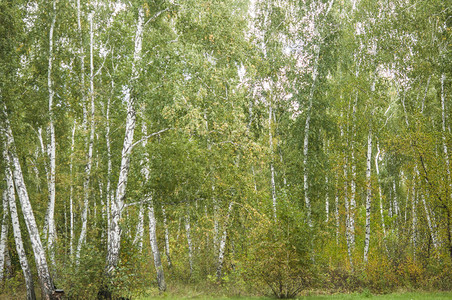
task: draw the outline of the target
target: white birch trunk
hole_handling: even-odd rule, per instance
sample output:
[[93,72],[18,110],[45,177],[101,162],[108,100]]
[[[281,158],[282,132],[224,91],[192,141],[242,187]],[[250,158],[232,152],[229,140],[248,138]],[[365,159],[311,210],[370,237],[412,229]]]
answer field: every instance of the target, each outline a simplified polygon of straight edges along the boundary
[[186,236],[188,247],[188,254],[190,271],[190,275],[194,274],[193,273],[193,246],[191,236],[190,216],[188,207],[188,203],[187,206],[187,207],[185,219],[185,224]]
[[164,226],[165,236],[165,252],[167,260],[168,266],[170,268],[172,268],[171,256],[170,255],[169,236],[169,231],[167,221],[166,208],[162,205],[163,222]]
[[7,247],[8,224],[8,198],[7,189],[5,189],[2,194],[3,212],[1,229],[0,246],[0,285],[3,281],[4,277],[5,262]]
[[380,149],[378,143],[377,144],[377,153],[375,157],[375,166],[377,175],[377,179],[379,195],[379,201],[381,220],[383,235],[383,237],[386,238],[386,230],[384,218],[383,202],[382,197],[382,193],[381,186],[379,178],[379,165],[380,153]]
[[[352,123],[353,121],[352,130],[351,153],[351,165],[352,163],[351,170],[352,174],[351,185],[350,210],[350,241],[352,252],[355,247],[355,222],[356,200],[356,168],[355,153],[355,149],[354,145],[356,137],[356,115],[358,96],[358,92],[356,92],[355,100],[353,104],[352,117]],[[358,72],[355,76],[358,77]]]
[[309,227],[313,227],[311,216],[311,204],[309,196],[308,168],[307,164],[308,162],[309,140],[310,126],[310,122],[313,100],[318,68],[318,63],[320,51],[320,46],[315,47],[316,54],[314,64],[314,68],[312,76],[313,81],[311,86],[309,98],[309,104],[306,118],[304,134],[303,155],[303,181],[305,201],[307,216],[307,222]]
[[[15,195],[14,184],[11,171],[8,165],[6,171],[6,176],[7,188],[5,191],[4,196],[5,196],[3,205],[4,211],[4,222],[7,216],[8,204],[10,212],[16,249],[25,280],[27,292],[27,300],[35,300],[36,298],[31,270],[29,266],[28,261],[23,244],[16,204],[15,199]],[[4,157],[8,155],[5,150]]]
[[443,73],[441,76],[441,98],[442,120],[442,132],[443,150],[445,158],[446,166],[446,170],[448,178],[449,187],[449,191],[450,195],[448,195],[452,200],[452,181],[450,167],[450,162],[449,158],[448,151],[446,136],[446,110],[445,97],[444,84],[446,79],[446,75]]
[[[138,218],[138,222],[136,228],[136,235],[134,239],[134,244],[137,245],[141,253],[143,243],[144,229],[144,220],[145,206],[148,200],[152,200],[150,196],[147,196],[147,200],[146,198],[145,201],[140,200],[140,206]],[[142,167],[141,172],[144,178],[145,182],[148,182],[150,174],[149,167],[148,169],[149,160],[147,151],[145,151],[143,160],[141,162]],[[147,127],[143,116],[141,114],[142,120],[142,134],[144,137],[147,136]],[[147,139],[144,139],[142,144],[144,150],[147,144]]]
[[329,219],[329,190],[328,175],[325,175],[326,192],[325,202],[325,211],[326,215],[325,222],[328,223]]
[[227,231],[229,226],[229,222],[233,207],[233,202],[231,201],[229,205],[228,210],[223,228],[223,232],[222,237],[220,241],[218,257],[216,274],[217,278],[217,280],[221,280],[222,271],[224,260],[224,256],[226,247],[227,235]]
[[400,212],[399,210],[399,206],[397,197],[397,193],[395,179],[393,181],[393,193],[394,193],[393,197],[393,201],[394,213],[396,215],[396,219],[397,221]]
[[[126,97],[124,100],[128,102],[126,124],[126,129],[121,158],[121,163],[116,195],[111,206],[111,218],[109,232],[110,242],[108,243],[107,262],[107,274],[110,274],[117,265],[119,260],[120,243],[121,235],[121,231],[119,223],[121,219],[121,215],[124,205],[124,199],[130,165],[130,158],[136,121],[136,112],[134,106],[134,95],[130,93],[130,97]],[[131,87],[128,88],[133,89],[133,85],[138,77],[138,71],[136,66],[141,60],[142,41],[144,17],[144,9],[140,6],[138,17],[135,41],[134,57],[132,65],[132,77],[130,81]]]
[[29,235],[35,259],[36,267],[41,287],[42,297],[44,299],[55,299],[55,289],[50,274],[44,250],[41,241],[38,228],[36,223],[23,176],[19,160],[15,150],[14,139],[8,118],[6,114],[6,107],[4,107],[4,126],[5,124],[4,133],[6,137],[8,154],[5,160],[8,165],[12,166],[14,183],[18,194],[22,209],[22,211]]
[[70,164],[70,195],[69,199],[70,221],[70,252],[71,258],[74,254],[73,250],[74,230],[74,220],[73,199],[73,158],[75,146],[75,138],[76,124],[76,120],[74,120],[74,123],[72,131],[71,147]]
[[[347,250],[350,266],[353,271],[353,265],[352,250],[350,234],[350,213],[348,195],[348,182],[347,184],[348,175],[347,166],[348,162],[346,154],[344,154],[344,164],[343,168],[344,180],[344,197],[345,215],[346,219],[345,220],[345,233],[347,248]],[[342,125],[340,129],[341,133],[341,138],[345,137],[344,136],[344,131],[342,127]]]
[[417,214],[416,210],[417,202],[417,198],[415,184],[414,180],[413,179],[412,196],[412,234],[413,254],[413,258],[414,262],[416,260],[417,240]]
[[154,260],[154,264],[156,271],[157,277],[157,281],[159,289],[162,292],[166,290],[166,286],[164,274],[162,265],[161,260],[160,252],[158,247],[156,231],[156,220],[154,212],[154,207],[153,202],[151,197],[149,200],[150,201],[148,213],[149,221],[149,229],[151,249],[152,249]]
[[133,244],[137,246],[140,252],[142,251],[143,242],[144,230],[144,220],[145,204],[141,202],[140,206],[138,218],[138,222],[136,226],[136,234],[134,239]]
[[368,260],[368,256],[370,240],[371,224],[370,225],[371,217],[371,199],[372,195],[371,184],[371,167],[372,145],[372,131],[370,127],[369,129],[368,138],[367,161],[366,177],[367,185],[366,208],[366,221],[365,234],[364,257],[364,261],[366,264]]
[[90,14],[89,18],[90,26],[90,88],[89,92],[90,96],[90,103],[91,107],[90,116],[90,133],[89,138],[87,158],[87,162],[85,168],[85,176],[83,188],[83,203],[84,205],[82,213],[82,226],[81,231],[78,242],[76,253],[76,264],[79,264],[80,254],[82,246],[86,242],[87,226],[88,219],[89,201],[89,192],[91,175],[93,156],[94,139],[95,129],[95,122],[94,117],[95,113],[94,92],[94,77],[93,54],[93,14]]
[[277,204],[276,193],[275,174],[273,157],[274,155],[273,150],[273,146],[272,125],[272,104],[270,100],[269,107],[269,139],[270,153],[270,157],[271,163],[270,161],[271,181],[272,205],[273,209],[273,215],[275,222],[277,219]]
[[48,241],[48,248],[52,265],[55,265],[54,249],[54,245],[56,238],[56,230],[54,217],[55,209],[55,183],[56,161],[56,151],[55,132],[54,123],[53,100],[55,91],[54,91],[52,78],[53,58],[53,34],[56,18],[56,1],[53,1],[53,15],[49,35],[49,48],[48,71],[48,75],[49,109],[50,124],[49,125],[50,141],[48,150],[50,166],[49,194],[48,223],[49,228]]
[[421,193],[421,197],[425,211],[427,222],[434,247],[436,249],[438,249],[438,242],[436,236],[436,234],[432,225],[429,209],[426,202],[425,195]]
[[339,237],[340,223],[339,207],[339,203],[338,184],[339,182],[338,175],[336,175],[336,182],[335,201],[335,210],[336,228],[336,245],[339,245]]
[[[111,200],[113,196],[111,189],[111,175],[112,167],[111,154],[110,131],[110,121],[109,117],[110,109],[110,97],[107,101],[106,114],[106,135],[105,135],[107,151],[107,183],[106,192],[107,198],[106,205],[107,227],[107,245],[111,244],[110,243],[110,232],[109,227],[110,229],[111,214],[110,209],[111,211]],[[112,81],[112,90],[114,86],[114,84]]]
[[87,128],[87,113],[86,104],[85,81],[85,62],[84,60],[85,58],[83,40],[83,33],[81,25],[81,11],[80,0],[77,0],[77,26],[80,42],[79,56],[80,62],[80,71],[81,89],[82,103],[83,111],[83,115],[82,126],[83,132],[85,132]]

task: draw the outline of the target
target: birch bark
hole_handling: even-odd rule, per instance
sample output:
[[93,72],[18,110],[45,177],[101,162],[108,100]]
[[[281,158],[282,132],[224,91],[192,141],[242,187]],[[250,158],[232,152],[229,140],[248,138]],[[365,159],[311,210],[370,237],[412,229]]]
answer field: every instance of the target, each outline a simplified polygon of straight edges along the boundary
[[[119,262],[119,257],[121,233],[120,224],[121,215],[124,205],[124,199],[128,176],[130,165],[130,158],[136,121],[136,113],[134,105],[134,95],[130,92],[125,97],[124,101],[128,103],[127,108],[126,129],[122,151],[119,178],[115,197],[111,206],[111,218],[109,232],[110,242],[108,243],[107,256],[107,264],[106,271],[109,276]],[[135,43],[134,56],[132,66],[132,77],[130,81],[132,91],[133,93],[133,86],[138,76],[137,64],[141,61],[142,38],[143,32],[144,14],[144,10],[141,6],[138,13],[137,28],[135,38]]]
[[85,168],[85,176],[83,188],[83,200],[84,206],[82,214],[82,226],[77,247],[76,256],[76,264],[79,264],[80,254],[82,246],[86,242],[87,226],[88,219],[89,201],[89,187],[90,183],[92,166],[93,156],[94,139],[95,129],[95,122],[94,117],[95,113],[94,92],[94,76],[93,53],[93,14],[90,14],[89,18],[90,26],[90,90],[89,90],[91,110],[90,113],[90,132],[87,157],[87,162]]
[[[8,209],[8,203],[10,212],[16,249],[25,280],[27,292],[27,300],[35,300],[36,298],[31,270],[29,266],[28,261],[23,244],[16,204],[15,199],[15,195],[14,184],[11,171],[8,165],[6,169],[6,174],[7,190],[5,190],[5,197],[3,205],[5,216]],[[7,154],[5,149],[4,156],[6,158],[8,154]]]
[[372,195],[371,186],[371,167],[372,145],[372,130],[373,129],[369,128],[368,139],[367,160],[366,179],[367,183],[366,210],[365,240],[364,251],[364,262],[367,263],[368,261],[368,256],[370,240],[371,224],[370,225],[371,217],[371,199]]
[[48,151],[50,164],[49,196],[48,223],[49,227],[48,242],[48,248],[52,265],[55,265],[54,249],[54,245],[56,237],[56,232],[54,216],[55,208],[55,190],[56,154],[55,132],[54,121],[53,100],[55,92],[53,86],[52,76],[53,60],[53,35],[56,18],[56,1],[53,1],[53,15],[49,35],[49,48],[48,71],[48,75],[47,82],[48,80],[49,103],[49,112],[50,122],[49,126],[50,140]]
[[16,153],[14,139],[8,118],[6,114],[6,107],[4,107],[4,135],[6,139],[8,154],[5,158],[6,163],[12,167],[14,183],[18,194],[22,209],[22,211],[29,235],[35,259],[37,272],[41,287],[42,298],[50,300],[56,299],[55,292],[55,288],[50,274],[44,249],[41,242],[38,228],[36,223],[23,176],[20,164],[19,159]]
[[309,196],[308,167],[307,165],[308,161],[309,139],[310,127],[310,122],[313,100],[316,81],[318,73],[318,65],[320,50],[320,46],[315,46],[315,56],[314,67],[312,75],[312,79],[313,81],[310,90],[309,103],[305,125],[304,137],[303,152],[303,181],[306,210],[307,210],[307,222],[310,228],[313,226],[311,218],[311,204]]
[[269,138],[270,156],[270,160],[271,182],[272,203],[273,211],[273,216],[276,223],[277,217],[277,208],[276,189],[275,178],[274,161],[273,157],[274,155],[273,150],[273,146],[272,125],[272,103],[270,100],[269,107],[269,119],[268,124],[269,122]]
[[356,136],[356,112],[358,95],[356,94],[355,101],[353,105],[352,118],[353,125],[352,126],[351,154],[351,161],[352,167],[351,165],[352,176],[351,183],[350,210],[350,245],[352,252],[355,247],[355,217],[356,199],[355,201],[356,193],[356,169],[355,154],[354,143]]
[[231,201],[229,205],[227,214],[225,222],[223,228],[223,232],[222,237],[220,241],[218,258],[216,274],[218,280],[222,279],[221,278],[222,271],[224,260],[224,256],[226,247],[227,235],[227,229],[228,231],[230,217],[233,209],[233,202]]
[[193,273],[193,246],[191,237],[191,233],[190,218],[188,207],[188,203],[187,206],[187,213],[185,219],[185,225],[186,235],[188,247],[188,254],[190,271],[190,275],[194,274]]
[[162,205],[163,222],[164,226],[165,236],[165,252],[167,260],[168,266],[170,268],[172,268],[171,256],[170,255],[169,236],[169,231],[167,221],[166,208]]
[[378,143],[377,144],[377,153],[375,157],[375,165],[377,176],[377,180],[379,195],[379,203],[380,209],[381,221],[383,233],[383,237],[386,238],[386,230],[384,218],[383,202],[382,197],[382,193],[380,181],[379,176],[380,176],[379,169],[380,149]]
[[452,181],[450,167],[450,163],[447,144],[446,135],[446,111],[445,94],[444,85],[446,78],[446,76],[444,72],[441,76],[441,99],[442,121],[442,132],[443,150],[445,158],[446,164],[446,170],[448,178],[449,190],[450,195],[448,195],[452,200]]
[[70,252],[71,258],[74,253],[73,249],[74,231],[74,220],[73,199],[73,159],[75,144],[75,137],[76,125],[76,120],[74,120],[73,128],[72,131],[71,146],[70,167],[70,195],[69,199],[70,221]]
[[162,292],[166,290],[166,284],[162,265],[161,260],[160,252],[158,247],[156,231],[156,220],[154,212],[154,207],[152,199],[149,199],[150,201],[148,212],[149,222],[149,229],[151,249],[152,249],[154,260],[154,264],[156,271],[157,277],[157,281],[159,289]]
[[8,197],[7,190],[6,188],[3,192],[2,196],[3,212],[1,229],[0,246],[0,283],[2,283],[4,278],[5,261],[7,249],[8,221],[7,223],[8,215]]

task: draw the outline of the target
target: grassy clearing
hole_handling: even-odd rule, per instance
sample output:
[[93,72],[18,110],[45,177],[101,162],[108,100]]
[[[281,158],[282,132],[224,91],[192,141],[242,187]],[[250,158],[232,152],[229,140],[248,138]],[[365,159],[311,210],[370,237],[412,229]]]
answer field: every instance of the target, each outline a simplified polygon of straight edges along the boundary
[[[363,293],[346,294],[324,295],[300,296],[295,299],[300,300],[364,300],[368,299],[385,300],[441,300],[452,299],[452,292],[437,292],[433,293],[421,292],[397,293],[382,295],[374,295],[365,292]],[[196,294],[180,296],[182,295],[174,295],[164,294],[164,295],[141,298],[139,300],[162,299],[166,299],[170,300],[181,299],[206,300],[270,300],[275,298],[267,297],[229,297],[223,296],[215,297],[217,296],[195,295]]]
[[452,299],[452,292],[437,292],[433,293],[415,292],[410,293],[396,293],[381,295],[373,295],[369,293],[353,294],[322,295],[320,296],[304,296],[296,298],[302,300],[358,300],[364,299],[389,300],[426,300],[424,299],[433,300],[439,300]]

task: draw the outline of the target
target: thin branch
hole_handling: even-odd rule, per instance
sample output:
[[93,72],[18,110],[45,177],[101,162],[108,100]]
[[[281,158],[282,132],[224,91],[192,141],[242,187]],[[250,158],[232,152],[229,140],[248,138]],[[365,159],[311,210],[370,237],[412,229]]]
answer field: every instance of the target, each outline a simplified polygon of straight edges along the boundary
[[130,149],[132,149],[138,144],[144,141],[153,136],[158,135],[166,131],[173,129],[174,128],[165,128],[165,129],[155,132],[144,137],[137,141],[131,145]]
[[169,9],[167,8],[163,10],[158,12],[145,23],[143,27],[144,27],[150,22],[155,20],[158,16],[167,11],[169,11]]

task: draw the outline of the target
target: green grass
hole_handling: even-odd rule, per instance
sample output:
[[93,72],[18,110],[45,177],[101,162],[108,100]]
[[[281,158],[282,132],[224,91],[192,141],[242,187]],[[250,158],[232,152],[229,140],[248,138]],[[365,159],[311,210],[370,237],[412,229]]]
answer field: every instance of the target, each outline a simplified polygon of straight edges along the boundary
[[[382,300],[440,300],[452,299],[452,292],[437,292],[433,293],[421,292],[397,293],[382,295],[373,295],[365,292],[363,293],[346,294],[324,295],[304,296],[300,296],[295,299],[300,300],[365,300],[369,299]],[[181,296],[164,294],[164,295],[142,298],[139,300],[162,299],[172,300],[181,299],[206,300],[270,300],[275,298],[265,297],[230,297],[220,296],[220,297],[200,295],[193,295]]]
[[296,298],[302,300],[358,300],[364,299],[387,300],[439,300],[452,299],[452,293],[450,292],[445,293],[437,292],[433,293],[421,292],[411,292],[409,293],[396,293],[381,295],[373,295],[369,293],[342,294],[332,295],[310,296],[304,296]]

